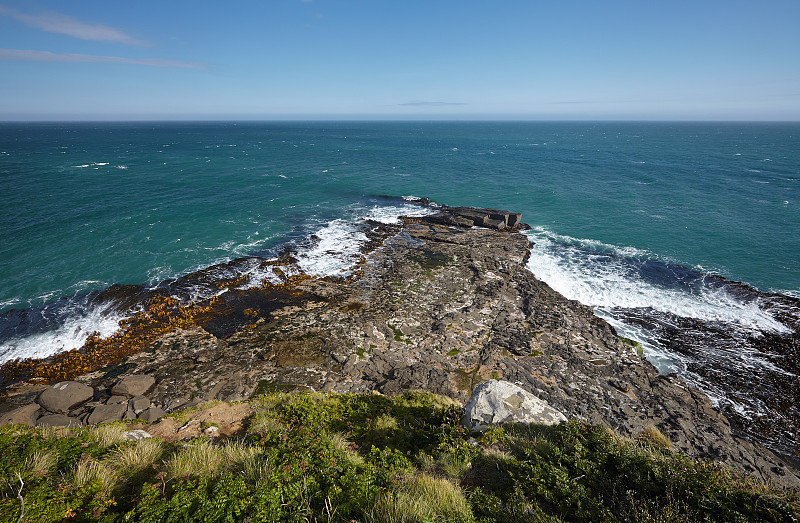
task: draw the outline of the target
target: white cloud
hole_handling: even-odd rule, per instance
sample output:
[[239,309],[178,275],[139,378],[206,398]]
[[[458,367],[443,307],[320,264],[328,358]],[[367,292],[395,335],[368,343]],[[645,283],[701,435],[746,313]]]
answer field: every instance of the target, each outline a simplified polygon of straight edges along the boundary
[[49,12],[33,15],[22,13],[13,9],[0,6],[0,15],[9,16],[35,28],[50,32],[62,34],[85,40],[107,41],[139,46],[148,46],[153,44],[142,40],[138,40],[117,29],[101,24],[88,24],[66,15],[54,12]]
[[141,59],[105,56],[78,54],[59,54],[46,51],[6,49],[0,49],[0,60],[17,60],[51,62],[78,62],[101,63],[116,63],[162,67],[204,69],[207,65],[197,62],[186,62],[182,61],[153,58],[147,58]]

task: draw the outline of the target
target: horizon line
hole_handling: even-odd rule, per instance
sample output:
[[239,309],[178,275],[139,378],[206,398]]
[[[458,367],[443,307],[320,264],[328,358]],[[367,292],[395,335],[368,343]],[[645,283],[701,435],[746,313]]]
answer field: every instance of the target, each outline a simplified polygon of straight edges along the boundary
[[0,123],[175,123],[248,122],[252,123],[265,122],[307,122],[338,121],[403,122],[520,122],[620,122],[721,123],[800,123],[800,119],[783,119],[709,118],[705,119],[687,118],[595,118],[588,117],[578,118],[550,117],[512,117],[492,116],[480,117],[426,116],[420,115],[400,117],[385,115],[334,116],[330,115],[312,116],[239,117],[218,117],[196,118],[188,117],[122,118],[88,118],[84,119],[72,118],[5,118],[0,115]]

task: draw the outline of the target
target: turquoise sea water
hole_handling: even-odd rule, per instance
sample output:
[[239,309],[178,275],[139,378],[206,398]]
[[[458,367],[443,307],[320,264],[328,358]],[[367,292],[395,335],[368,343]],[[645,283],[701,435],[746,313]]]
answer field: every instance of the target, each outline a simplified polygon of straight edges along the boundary
[[[529,268],[563,294],[593,306],[612,320],[614,307],[650,307],[682,316],[729,321],[760,331],[782,331],[781,323],[756,305],[703,285],[705,274],[715,274],[771,292],[800,295],[800,123],[401,122],[237,122],[228,123],[0,123],[0,349],[0,360],[45,355],[80,344],[91,329],[111,334],[120,316],[90,308],[84,294],[117,283],[155,283],[243,255],[273,256],[286,242],[304,246],[306,269],[322,273],[345,270],[360,238],[351,226],[365,216],[390,221],[403,212],[423,212],[401,198],[412,194],[443,204],[501,208],[522,212],[534,245]],[[672,371],[669,356],[650,354]],[[632,336],[645,336],[618,322],[616,326]]]

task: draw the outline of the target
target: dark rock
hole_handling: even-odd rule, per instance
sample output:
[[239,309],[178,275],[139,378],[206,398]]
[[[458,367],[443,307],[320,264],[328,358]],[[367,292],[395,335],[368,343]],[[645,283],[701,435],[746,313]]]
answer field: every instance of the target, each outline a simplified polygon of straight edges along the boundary
[[39,418],[36,423],[36,427],[80,427],[84,425],[82,421],[76,418],[67,416],[63,414],[49,414]]
[[137,415],[151,406],[149,399],[143,396],[138,396],[130,400],[129,404],[134,412]]
[[0,426],[5,425],[15,425],[19,424],[31,426],[34,426],[36,421],[37,415],[40,411],[40,407],[37,403],[32,403],[18,408],[6,413],[0,415]]
[[116,395],[120,395],[128,397],[133,397],[143,395],[151,389],[155,383],[154,377],[149,375],[126,375],[112,387],[112,393]]
[[505,229],[506,225],[505,221],[500,219],[490,219],[485,220],[485,226],[494,229],[500,230]]
[[58,383],[43,391],[36,402],[50,412],[65,414],[79,405],[92,399],[94,392],[93,388],[84,384],[72,381]]
[[118,403],[107,405],[100,405],[94,408],[94,409],[88,417],[86,421],[89,424],[106,423],[121,420],[128,407],[126,404]]
[[138,415],[138,419],[142,420],[149,424],[153,423],[168,413],[160,408],[156,407],[150,407]]
[[511,213],[507,211],[494,209],[484,209],[468,207],[447,207],[434,214],[423,217],[420,220],[427,223],[465,227],[475,226],[496,229],[514,228],[520,225],[521,213]]

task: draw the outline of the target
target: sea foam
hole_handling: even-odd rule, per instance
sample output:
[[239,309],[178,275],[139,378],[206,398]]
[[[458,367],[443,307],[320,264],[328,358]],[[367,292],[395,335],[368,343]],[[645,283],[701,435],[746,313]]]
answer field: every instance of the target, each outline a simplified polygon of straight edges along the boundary
[[[98,332],[101,337],[108,337],[119,329],[119,323],[125,316],[114,309],[113,304],[86,306],[81,303],[68,302],[51,313],[59,316],[52,319],[59,325],[55,328],[39,332],[13,337],[0,342],[0,364],[16,359],[37,358],[45,358],[58,353],[81,347],[91,333]],[[43,310],[41,314],[49,314]]]
[[687,278],[692,271],[648,260],[647,253],[638,249],[614,247],[596,241],[560,236],[540,228],[528,232],[533,244],[528,267],[537,277],[568,298],[596,308],[650,308],[658,311],[706,321],[734,323],[750,329],[769,332],[787,333],[791,330],[763,310],[755,300],[743,301],[729,292],[724,286],[713,285],[699,273]]

